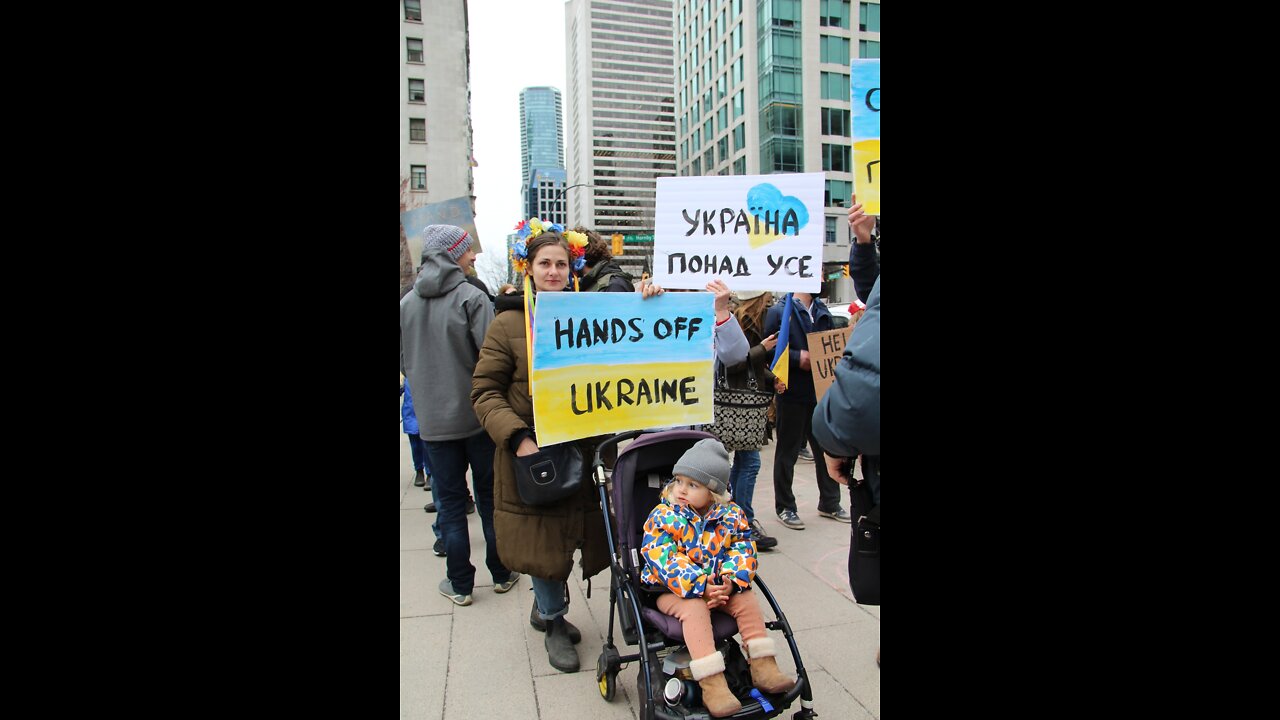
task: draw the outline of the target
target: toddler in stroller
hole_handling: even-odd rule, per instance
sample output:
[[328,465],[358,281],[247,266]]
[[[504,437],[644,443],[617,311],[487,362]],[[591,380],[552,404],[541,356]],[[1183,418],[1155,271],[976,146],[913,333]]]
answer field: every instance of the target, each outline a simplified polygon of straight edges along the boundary
[[769,693],[789,691],[796,682],[780,672],[774,658],[775,642],[766,635],[762,613],[750,585],[757,567],[756,551],[743,510],[728,497],[729,455],[718,439],[702,439],[682,455],[673,468],[674,477],[645,523],[641,552],[646,564],[640,576],[643,586],[660,586],[668,590],[656,599],[657,609],[680,620],[691,659],[689,670],[701,689],[703,702],[713,717],[725,717],[741,710],[741,703],[729,690],[724,676],[725,658],[715,649],[710,612],[721,607],[734,619],[747,648],[753,686]]
[[[639,658],[642,666],[638,683],[644,718],[745,717],[772,718],[801,695],[803,708],[795,717],[812,717],[812,696],[790,628],[774,599],[757,575],[756,550],[744,512],[728,497],[729,455],[721,443],[711,435],[697,431],[681,430],[646,434],[619,454],[613,477],[609,539],[614,558],[609,635],[597,666],[597,679],[605,698],[610,700],[619,663]],[[777,665],[774,639],[767,636],[766,628],[783,630],[796,662],[799,680],[784,674]],[[639,654],[622,658],[613,644],[612,610],[622,600],[629,601],[620,616],[627,644],[643,644]],[[765,624],[759,597],[768,601],[779,620]],[[739,632],[750,660],[748,665],[732,636]],[[641,433],[628,433],[605,441],[607,445]],[[661,674],[657,671],[658,653],[666,651]],[[659,487],[662,476],[673,478],[664,488]]]

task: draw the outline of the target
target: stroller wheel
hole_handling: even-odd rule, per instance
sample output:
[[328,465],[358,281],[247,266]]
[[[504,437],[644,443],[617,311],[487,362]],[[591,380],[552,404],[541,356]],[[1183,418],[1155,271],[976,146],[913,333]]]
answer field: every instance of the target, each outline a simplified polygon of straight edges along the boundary
[[601,695],[606,702],[611,702],[615,699],[617,691],[617,676],[619,667],[616,661],[617,653],[615,649],[611,656],[610,651],[607,647],[598,658],[596,672],[599,690]]

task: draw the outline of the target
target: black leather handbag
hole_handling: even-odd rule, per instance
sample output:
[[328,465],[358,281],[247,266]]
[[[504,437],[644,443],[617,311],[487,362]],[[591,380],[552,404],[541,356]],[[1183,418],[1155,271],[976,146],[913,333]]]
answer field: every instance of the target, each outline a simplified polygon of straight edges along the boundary
[[[848,563],[850,586],[857,603],[868,605],[880,605],[880,506],[874,504],[867,480],[852,477],[851,499],[855,512]],[[869,469],[866,456],[862,459],[864,476],[869,472],[879,472],[878,457]]]
[[556,503],[578,492],[583,483],[586,464],[581,450],[575,441],[570,441],[554,445],[541,447],[538,452],[528,456],[515,456],[515,469],[517,489],[523,503],[532,507]]

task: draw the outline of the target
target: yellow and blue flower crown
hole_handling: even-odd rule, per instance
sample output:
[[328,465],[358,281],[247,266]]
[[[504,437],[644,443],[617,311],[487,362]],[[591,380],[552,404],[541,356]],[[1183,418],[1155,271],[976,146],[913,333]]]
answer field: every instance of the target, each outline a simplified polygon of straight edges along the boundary
[[560,223],[545,224],[536,216],[526,221],[522,220],[515,227],[518,239],[511,248],[510,255],[513,267],[518,273],[524,273],[528,267],[527,248],[528,242],[538,237],[545,231],[553,231],[561,233],[568,242],[573,259],[572,267],[575,274],[580,274],[585,266],[585,249],[589,240],[584,234],[573,231],[567,231]]

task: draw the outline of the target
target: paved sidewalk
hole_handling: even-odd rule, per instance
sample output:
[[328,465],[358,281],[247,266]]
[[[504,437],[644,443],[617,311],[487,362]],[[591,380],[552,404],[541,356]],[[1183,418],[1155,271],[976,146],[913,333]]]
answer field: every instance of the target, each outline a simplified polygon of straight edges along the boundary
[[[472,606],[458,607],[438,593],[437,586],[445,574],[445,562],[430,551],[435,539],[429,526],[436,516],[422,511],[432,494],[412,486],[413,470],[407,437],[400,433],[400,717],[431,720],[470,720],[503,718],[629,720],[640,717],[636,688],[638,661],[625,666],[618,675],[619,696],[610,704],[601,697],[593,674],[609,618],[608,571],[592,578],[590,600],[579,569],[568,583],[572,597],[568,618],[583,631],[583,641],[577,647],[582,669],[573,675],[559,672],[548,663],[542,635],[527,622],[534,595],[527,575],[508,594],[496,594],[483,563],[484,549],[478,514],[468,516],[473,563],[478,568]],[[772,467],[773,445],[762,448],[762,465],[753,500],[759,520],[780,542],[775,550],[760,553],[760,573],[788,617],[813,684],[814,709],[821,717],[857,720],[880,719],[880,671],[874,660],[880,644],[880,608],[855,604],[848,586],[847,565],[850,525],[817,516],[818,495],[813,462],[797,462],[794,489],[805,531],[783,528],[773,511]],[[793,672],[794,660],[785,648],[777,658],[784,671]],[[636,651],[622,642],[620,626],[614,636],[623,654]],[[778,717],[790,717],[799,707],[799,700]],[[844,508],[849,509],[847,492],[842,489]],[[781,632],[770,632],[783,646]],[[765,619],[773,619],[766,604]]]

